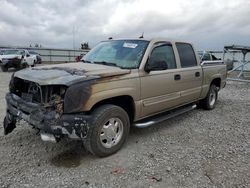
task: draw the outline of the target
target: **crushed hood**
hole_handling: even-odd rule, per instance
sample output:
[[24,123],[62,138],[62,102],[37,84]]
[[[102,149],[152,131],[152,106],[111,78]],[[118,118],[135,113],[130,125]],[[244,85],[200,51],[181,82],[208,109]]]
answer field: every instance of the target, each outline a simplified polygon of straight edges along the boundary
[[79,63],[72,63],[43,66],[33,68],[29,68],[19,71],[14,74],[14,76],[22,79],[27,80],[38,83],[40,85],[66,85],[68,86],[74,83],[80,82],[81,81],[94,79],[115,76],[122,75],[130,73],[130,70],[126,69],[120,69],[119,67],[105,66],[107,65],[92,64],[77,62]]
[[0,59],[9,59],[16,58],[20,58],[23,56],[15,54],[10,54],[8,55],[0,55]]

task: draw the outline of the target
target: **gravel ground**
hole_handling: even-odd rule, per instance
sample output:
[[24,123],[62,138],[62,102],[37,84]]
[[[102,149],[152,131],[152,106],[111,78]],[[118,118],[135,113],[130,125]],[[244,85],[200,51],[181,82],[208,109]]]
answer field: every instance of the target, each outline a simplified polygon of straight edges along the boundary
[[64,140],[56,144],[42,142],[36,131],[23,122],[10,134],[6,136],[3,135],[2,121],[5,114],[5,103],[4,96],[8,89],[8,84],[11,73],[0,73],[0,98],[1,102],[0,117],[1,121],[0,132],[0,186],[5,187],[250,187],[250,84],[229,82],[219,95],[219,100],[216,109],[209,111],[198,109],[152,127],[141,129],[132,128],[128,141],[118,153],[106,158],[98,158],[87,153],[80,142]]

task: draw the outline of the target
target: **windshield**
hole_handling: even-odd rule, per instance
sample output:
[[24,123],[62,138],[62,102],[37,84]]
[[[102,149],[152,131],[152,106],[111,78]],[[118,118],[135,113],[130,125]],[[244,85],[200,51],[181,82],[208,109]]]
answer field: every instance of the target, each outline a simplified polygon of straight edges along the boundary
[[14,55],[12,54],[17,55],[24,55],[24,51],[22,50],[4,50],[3,53],[3,55]]
[[198,52],[199,57],[202,58],[203,54],[203,52]]
[[5,55],[17,54],[18,50],[4,50],[3,53]]
[[29,51],[29,54],[37,55],[38,53],[33,51]]
[[105,65],[118,66],[116,67],[131,69],[138,68],[141,60],[143,56],[149,42],[148,41],[138,40],[115,40],[113,41],[108,41],[102,42],[100,43],[96,46],[82,58],[83,62],[90,63],[104,64]]

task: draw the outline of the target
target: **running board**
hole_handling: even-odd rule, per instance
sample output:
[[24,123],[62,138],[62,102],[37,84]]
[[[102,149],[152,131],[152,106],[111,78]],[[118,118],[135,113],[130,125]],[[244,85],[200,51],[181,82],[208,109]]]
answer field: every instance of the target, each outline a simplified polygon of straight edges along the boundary
[[162,122],[166,120],[182,114],[192,110],[196,108],[198,106],[195,104],[194,104],[187,106],[178,108],[174,110],[167,112],[148,118],[139,121],[134,123],[134,126],[140,128],[148,127],[149,126]]

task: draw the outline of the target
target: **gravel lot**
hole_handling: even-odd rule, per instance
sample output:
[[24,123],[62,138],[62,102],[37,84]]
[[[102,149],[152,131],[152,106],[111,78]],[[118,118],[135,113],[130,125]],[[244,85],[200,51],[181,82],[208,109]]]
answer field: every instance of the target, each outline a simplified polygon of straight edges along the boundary
[[0,187],[7,187],[250,187],[250,84],[229,82],[225,89],[220,92],[219,99],[216,109],[209,111],[198,109],[152,127],[141,129],[132,128],[128,141],[118,153],[106,158],[98,158],[87,153],[80,142],[64,140],[56,144],[43,142],[33,129],[24,122],[20,122],[18,127],[9,135],[3,136],[2,120],[5,114],[5,101],[4,96],[8,89],[8,83],[12,73],[0,73],[0,98],[1,102],[0,117],[1,122],[0,131]]

